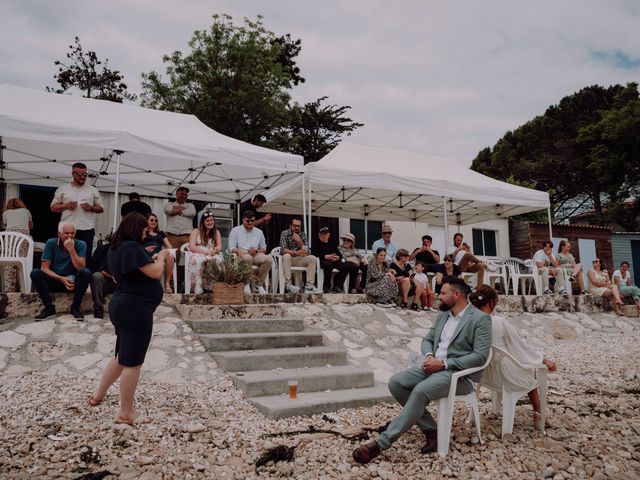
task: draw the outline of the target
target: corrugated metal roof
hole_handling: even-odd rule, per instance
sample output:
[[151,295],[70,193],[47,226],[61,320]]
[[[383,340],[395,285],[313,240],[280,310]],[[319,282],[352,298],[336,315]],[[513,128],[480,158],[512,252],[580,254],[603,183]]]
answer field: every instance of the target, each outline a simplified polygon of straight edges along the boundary
[[[552,227],[573,228],[584,228],[601,230],[605,230],[613,232],[611,228],[603,226],[588,224],[552,224]],[[532,221],[531,224],[541,225],[548,226],[547,222]]]

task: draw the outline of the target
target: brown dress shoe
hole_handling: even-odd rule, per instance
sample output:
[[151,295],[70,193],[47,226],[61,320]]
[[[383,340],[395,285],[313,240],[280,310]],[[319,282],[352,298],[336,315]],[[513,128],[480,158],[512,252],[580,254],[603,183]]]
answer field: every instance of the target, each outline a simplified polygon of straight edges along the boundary
[[421,449],[421,454],[428,454],[437,451],[437,429],[432,431],[427,431],[423,432],[425,435],[426,441],[425,445]]
[[361,464],[365,464],[371,461],[381,453],[381,449],[377,441],[373,441],[366,444],[362,445],[354,450],[352,455],[355,461]]

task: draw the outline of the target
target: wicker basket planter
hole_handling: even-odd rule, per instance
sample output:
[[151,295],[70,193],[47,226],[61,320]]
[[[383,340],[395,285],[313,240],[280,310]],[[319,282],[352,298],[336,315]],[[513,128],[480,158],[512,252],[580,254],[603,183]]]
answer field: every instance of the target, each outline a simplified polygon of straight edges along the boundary
[[213,295],[213,299],[212,303],[215,305],[235,305],[244,303],[244,285],[241,283],[232,285],[221,282],[213,282],[212,289]]

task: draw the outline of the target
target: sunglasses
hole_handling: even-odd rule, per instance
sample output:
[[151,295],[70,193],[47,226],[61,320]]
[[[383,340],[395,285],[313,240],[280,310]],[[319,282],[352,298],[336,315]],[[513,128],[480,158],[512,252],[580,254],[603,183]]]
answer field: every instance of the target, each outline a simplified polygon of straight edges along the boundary
[[255,219],[251,219],[245,218],[243,220],[248,223],[253,223]]
[[73,172],[72,171],[73,175],[81,177],[88,177],[88,173],[81,173]]
[[451,262],[454,260],[448,259],[444,259],[444,262]]
[[214,217],[215,216],[211,213],[205,213],[201,216],[204,218],[210,217]]

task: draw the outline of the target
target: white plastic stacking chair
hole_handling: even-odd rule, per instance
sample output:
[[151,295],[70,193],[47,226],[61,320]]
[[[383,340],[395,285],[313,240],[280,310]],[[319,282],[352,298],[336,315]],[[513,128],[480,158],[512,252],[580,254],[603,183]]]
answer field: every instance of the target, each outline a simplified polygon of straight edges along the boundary
[[[271,254],[274,259],[274,265],[277,265],[277,283],[275,278],[273,282],[274,284],[273,289],[275,294],[276,288],[279,288],[279,293],[284,294],[285,292],[285,281],[282,257],[280,253],[280,247],[276,247],[272,249]],[[293,283],[300,287],[302,292],[305,286],[302,283],[302,273],[306,271],[306,267],[295,266],[291,266],[292,280]]]
[[516,406],[518,399],[527,394],[533,389],[538,388],[540,396],[541,410],[540,432],[544,433],[545,429],[547,398],[547,367],[543,364],[522,364],[517,360],[508,352],[494,345],[492,347],[493,357],[493,361],[498,365],[505,361],[509,361],[520,368],[533,371],[536,379],[536,385],[531,389],[512,392],[505,390],[504,386],[498,389],[485,385],[480,382],[480,386],[490,389],[493,393],[492,404],[494,412],[498,412],[502,402],[502,436],[512,433],[515,415]]
[[[324,271],[321,267],[320,262],[320,258],[317,259],[316,274],[318,287],[321,291],[323,289],[324,281]],[[349,279],[349,275],[347,275],[344,282],[343,287],[344,293],[351,293],[348,291]],[[337,272],[338,273],[340,271],[334,268],[332,271],[332,278],[331,282],[332,288],[334,285],[333,278]]]
[[507,268],[502,262],[498,262],[487,260],[486,263],[488,267],[487,271],[485,273],[485,277],[486,283],[492,287],[495,287],[495,283],[499,281],[506,295],[508,291],[508,285]]
[[[34,243],[32,238],[27,235],[16,232],[6,231],[0,233],[0,267],[14,266],[18,266],[20,270],[20,279],[21,291],[26,292],[31,292],[31,282],[30,273],[33,268],[33,263]],[[26,256],[20,255],[20,248],[23,242],[27,242],[28,247]]]
[[178,293],[177,284],[178,284],[177,277],[177,270],[176,253],[177,249],[173,248],[172,247],[169,251],[174,260],[173,273],[172,280],[173,278],[173,289],[174,293]]
[[189,248],[189,243],[184,243],[180,248],[181,255],[181,259],[184,259],[184,290],[185,294],[191,293],[190,271],[189,268],[189,257],[190,253]]
[[484,443],[481,436],[480,419],[478,401],[477,388],[474,387],[470,393],[463,395],[456,395],[458,380],[461,378],[484,369],[489,365],[492,357],[492,351],[490,350],[486,362],[481,366],[462,370],[453,374],[451,378],[451,382],[448,396],[440,398],[437,402],[437,432],[438,454],[444,456],[448,455],[452,426],[452,423],[455,401],[463,401],[470,405],[475,422],[477,435],[480,443]]
[[541,295],[542,293],[539,286],[539,276],[538,278],[532,273],[523,273],[521,270],[527,268],[523,261],[517,258],[511,257],[503,260],[503,264],[506,266],[508,273],[508,278],[511,283],[513,292],[514,295],[518,295],[518,287],[519,284],[524,294],[527,281],[532,281],[535,287],[537,295]]

